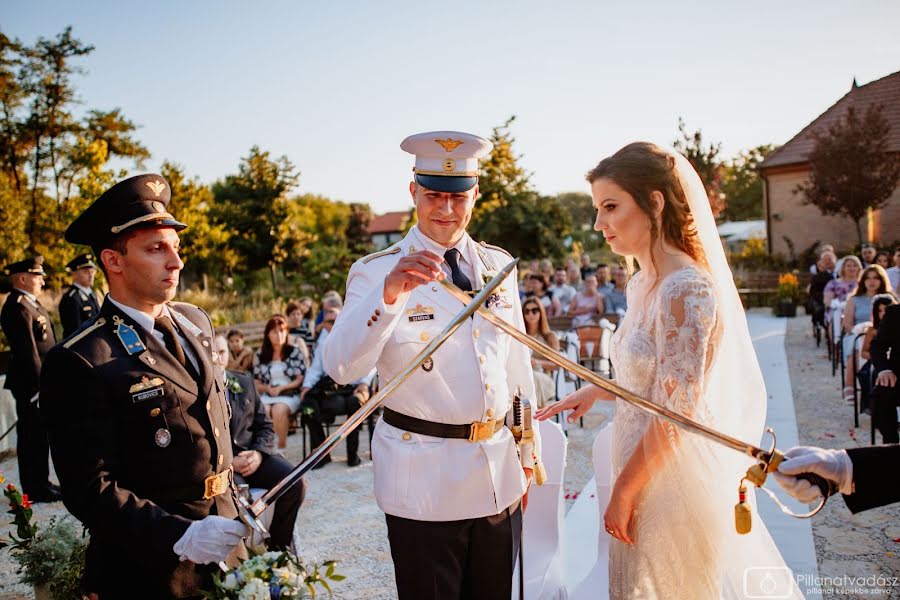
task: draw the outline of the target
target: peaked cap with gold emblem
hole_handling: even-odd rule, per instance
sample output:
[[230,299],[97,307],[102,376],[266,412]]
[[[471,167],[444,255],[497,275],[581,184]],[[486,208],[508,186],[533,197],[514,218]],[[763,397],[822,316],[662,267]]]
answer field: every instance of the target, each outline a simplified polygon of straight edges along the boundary
[[44,276],[47,274],[44,269],[44,257],[41,255],[35,255],[24,260],[7,265],[4,270],[4,275],[12,275],[20,273],[26,273]]
[[454,131],[436,131],[411,135],[402,141],[401,149],[416,156],[414,170],[416,182],[426,188],[436,191],[454,193],[467,191],[476,185],[479,172],[477,160],[490,153],[493,147],[491,142],[476,135]]
[[169,185],[162,176],[155,174],[146,174],[132,177],[119,182],[107,190],[84,211],[66,230],[65,239],[72,243],[83,244],[96,247],[129,230],[145,227],[171,227],[178,231],[185,229],[186,225],[176,220],[167,210],[171,193]]
[[94,255],[90,253],[85,253],[77,256],[68,263],[65,268],[70,273],[83,268],[97,268],[97,265],[94,260]]

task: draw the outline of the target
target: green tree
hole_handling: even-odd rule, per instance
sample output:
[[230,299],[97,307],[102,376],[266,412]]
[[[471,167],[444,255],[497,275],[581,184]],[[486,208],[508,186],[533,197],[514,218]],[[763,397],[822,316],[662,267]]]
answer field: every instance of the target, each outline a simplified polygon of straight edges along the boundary
[[242,257],[244,269],[251,271],[266,268],[270,269],[273,290],[277,289],[276,268],[286,258],[286,250],[290,245],[292,230],[289,222],[285,227],[285,219],[288,214],[288,194],[299,185],[300,174],[286,156],[275,159],[257,146],[253,146],[248,156],[242,159],[237,174],[229,175],[212,186],[215,202],[212,216],[215,222],[224,226],[230,231],[231,247]]
[[725,208],[721,215],[724,220],[731,221],[740,221],[756,219],[762,219],[764,215],[763,196],[763,182],[758,170],[758,166],[770,153],[777,148],[773,145],[767,144],[758,146],[749,150],[740,152],[736,157],[724,164],[721,170],[721,190],[725,200]]
[[530,184],[530,174],[518,164],[520,157],[513,150],[514,139],[511,133],[511,126],[514,120],[514,115],[502,125],[494,128],[491,137],[493,151],[482,163],[479,184],[480,197],[476,204],[469,230],[473,237],[500,245],[514,255],[526,258],[559,258],[565,254],[564,239],[571,229],[571,223],[569,215],[555,198],[540,196]]
[[816,205],[824,215],[839,215],[854,221],[860,245],[864,242],[862,222],[868,211],[878,209],[887,203],[900,181],[900,156],[888,151],[887,140],[891,127],[883,112],[883,106],[874,104],[868,106],[864,113],[860,114],[855,107],[849,107],[845,116],[829,127],[827,131],[813,133],[815,144],[809,156],[810,173],[809,180],[794,190],[804,194],[806,203]]
[[686,157],[699,175],[706,190],[714,216],[718,218],[725,209],[725,199],[721,189],[722,165],[719,156],[721,149],[721,142],[715,142],[705,143],[700,129],[693,132],[688,132],[684,120],[679,117],[678,122],[679,137],[673,142],[674,147]]
[[568,192],[559,194],[555,197],[561,206],[568,214],[572,225],[571,238],[573,242],[572,249],[577,248],[579,252],[585,252],[595,256],[605,245],[604,237],[593,229],[597,211],[593,207],[591,195],[583,192]]

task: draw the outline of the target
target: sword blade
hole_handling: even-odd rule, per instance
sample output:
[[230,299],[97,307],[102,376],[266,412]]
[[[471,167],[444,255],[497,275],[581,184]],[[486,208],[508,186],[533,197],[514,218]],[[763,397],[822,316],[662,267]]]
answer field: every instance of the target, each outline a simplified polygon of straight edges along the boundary
[[512,272],[518,263],[518,258],[506,265],[469,303],[470,298],[466,295],[467,302],[462,311],[401,371],[380,389],[378,393],[353,414],[288,475],[256,500],[248,511],[256,518],[294,485],[327,454],[370,416],[380,404],[402,384],[428,358],[482,305],[492,293]]
[[[682,428],[757,459],[767,461],[773,453],[718,431],[644,398],[622,387],[575,362],[521,331],[484,307],[479,306],[476,312],[480,316],[532,350],[543,358],[630,403],[647,412],[664,419]],[[449,281],[444,280],[440,283],[455,297],[464,304],[469,304],[470,300],[467,294]]]

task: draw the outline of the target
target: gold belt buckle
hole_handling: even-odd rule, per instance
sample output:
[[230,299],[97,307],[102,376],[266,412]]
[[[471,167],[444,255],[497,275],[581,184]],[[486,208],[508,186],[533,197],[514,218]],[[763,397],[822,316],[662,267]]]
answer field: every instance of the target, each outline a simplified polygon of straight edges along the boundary
[[231,469],[229,469],[218,474],[210,476],[204,480],[205,490],[203,499],[207,500],[223,493],[229,489]]
[[469,441],[474,443],[486,440],[492,438],[495,432],[495,421],[489,421],[485,422],[473,422],[470,426],[470,430]]

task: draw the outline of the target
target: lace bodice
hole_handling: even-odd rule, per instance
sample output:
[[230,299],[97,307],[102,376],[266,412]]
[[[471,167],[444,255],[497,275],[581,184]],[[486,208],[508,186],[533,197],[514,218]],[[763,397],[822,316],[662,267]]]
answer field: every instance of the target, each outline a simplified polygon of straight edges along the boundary
[[[709,362],[709,348],[716,317],[716,305],[714,289],[707,275],[697,268],[690,265],[671,273],[646,297],[635,297],[645,289],[641,271],[633,277],[626,289],[629,312],[622,328],[614,334],[611,344],[611,357],[617,383],[623,387],[668,408],[711,424],[702,393],[704,374]],[[617,476],[637,445],[651,419],[650,415],[619,399],[615,419],[616,425],[612,448],[613,473]],[[671,425],[666,424],[673,436],[677,433]]]

